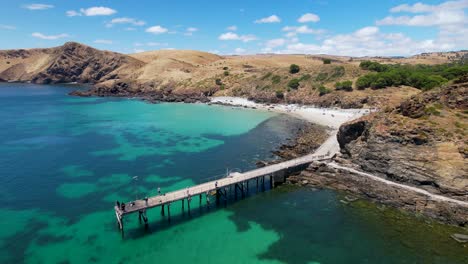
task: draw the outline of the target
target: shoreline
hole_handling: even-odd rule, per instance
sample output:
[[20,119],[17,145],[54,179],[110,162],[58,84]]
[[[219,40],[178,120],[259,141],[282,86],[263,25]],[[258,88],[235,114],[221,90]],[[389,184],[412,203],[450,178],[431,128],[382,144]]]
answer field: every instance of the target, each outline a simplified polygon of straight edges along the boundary
[[370,113],[374,110],[368,109],[350,109],[328,108],[320,108],[311,106],[292,104],[271,104],[257,103],[241,97],[211,97],[209,104],[225,105],[226,106],[250,108],[276,112],[290,115],[309,122],[327,127],[333,130],[337,130],[342,124],[361,117]]

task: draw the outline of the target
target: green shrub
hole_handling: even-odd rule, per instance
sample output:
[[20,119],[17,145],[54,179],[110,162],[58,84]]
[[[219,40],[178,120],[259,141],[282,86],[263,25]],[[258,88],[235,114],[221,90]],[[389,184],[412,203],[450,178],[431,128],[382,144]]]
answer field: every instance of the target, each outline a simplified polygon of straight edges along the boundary
[[379,72],[382,72],[388,69],[388,66],[383,64],[377,63],[379,62],[367,61],[362,61],[360,64],[360,68],[367,70]]
[[219,86],[223,84],[221,79],[218,78],[215,80],[215,84]]
[[293,79],[291,79],[288,83],[288,87],[292,89],[298,89],[300,85],[300,80],[295,78]]
[[331,59],[324,58],[323,60],[322,58],[323,64],[331,64]]
[[229,68],[227,67],[223,67],[223,70],[227,71]]
[[223,75],[224,73],[224,76],[229,76],[230,75],[229,71],[224,71]]
[[347,80],[347,81],[340,82],[336,82],[335,85],[335,89],[338,90],[352,91],[353,90],[352,85],[353,84],[352,81]]
[[319,95],[322,96],[331,92],[329,89],[322,85],[320,87],[319,85],[318,92],[319,90]]
[[288,71],[292,74],[295,74],[299,72],[300,71],[300,67],[299,66],[295,64],[291,64],[290,66],[290,70]]
[[281,76],[277,75],[274,75],[272,78],[272,82],[273,84],[277,84],[280,83],[281,79]]

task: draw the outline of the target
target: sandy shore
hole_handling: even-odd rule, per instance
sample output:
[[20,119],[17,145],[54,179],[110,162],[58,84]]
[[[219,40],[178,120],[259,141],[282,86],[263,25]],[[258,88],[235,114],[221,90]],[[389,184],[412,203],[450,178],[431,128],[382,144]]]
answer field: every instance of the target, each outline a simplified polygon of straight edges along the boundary
[[236,106],[253,108],[289,114],[308,121],[314,123],[332,128],[334,130],[338,129],[342,124],[351,120],[356,119],[371,112],[369,109],[341,109],[319,108],[308,106],[304,106],[292,104],[285,105],[283,104],[269,104],[271,105],[256,103],[245,98],[233,97],[212,97],[210,102],[217,104],[229,105]]

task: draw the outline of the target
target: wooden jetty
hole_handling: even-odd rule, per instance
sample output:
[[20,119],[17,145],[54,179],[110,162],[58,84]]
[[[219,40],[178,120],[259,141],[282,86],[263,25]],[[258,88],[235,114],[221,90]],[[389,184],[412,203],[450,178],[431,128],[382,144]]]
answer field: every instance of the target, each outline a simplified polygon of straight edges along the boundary
[[258,190],[259,184],[265,186],[265,179],[266,177],[272,189],[276,184],[285,182],[288,174],[292,172],[305,169],[311,162],[331,159],[339,149],[338,143],[336,140],[336,133],[333,133],[331,137],[314,153],[298,158],[241,173],[237,172],[228,174],[223,178],[168,193],[126,203],[124,208],[119,204],[115,204],[115,212],[118,224],[122,231],[124,227],[123,222],[123,216],[139,212],[139,219],[147,223],[148,219],[146,215],[146,210],[160,206],[162,215],[167,210],[168,217],[170,217],[170,208],[171,204],[178,201],[182,201],[182,209],[183,211],[187,200],[187,209],[190,210],[190,204],[193,198],[199,197],[200,204],[202,201],[202,196],[205,195],[206,202],[209,203],[209,195],[215,194],[217,203],[222,197],[227,198],[227,188],[233,187],[237,195],[238,190],[243,197],[248,189],[249,182],[255,181]]

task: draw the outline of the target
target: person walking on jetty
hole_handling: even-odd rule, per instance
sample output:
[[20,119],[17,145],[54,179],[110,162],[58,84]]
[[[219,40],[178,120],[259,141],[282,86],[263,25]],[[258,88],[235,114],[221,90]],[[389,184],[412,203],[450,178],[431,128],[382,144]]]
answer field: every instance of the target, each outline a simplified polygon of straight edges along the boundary
[[161,190],[159,186],[157,189],[158,195],[161,195]]

